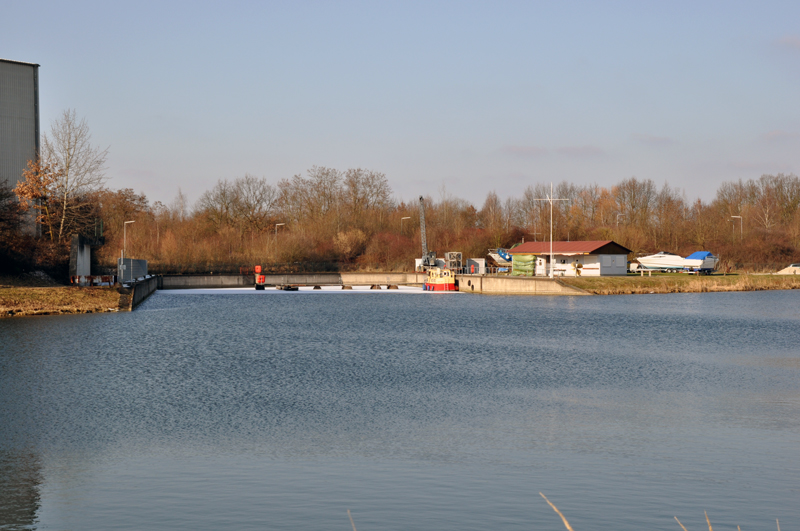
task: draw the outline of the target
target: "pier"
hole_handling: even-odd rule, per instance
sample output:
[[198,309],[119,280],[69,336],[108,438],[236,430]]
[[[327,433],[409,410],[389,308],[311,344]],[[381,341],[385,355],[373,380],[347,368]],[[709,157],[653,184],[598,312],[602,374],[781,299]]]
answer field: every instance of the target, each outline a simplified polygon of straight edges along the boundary
[[[339,273],[311,273],[265,274],[267,287],[341,286],[345,289],[349,286],[422,286],[427,274],[418,272],[343,272]],[[503,275],[477,275],[461,274],[456,276],[456,282],[461,292],[480,294],[490,294],[505,295],[509,294],[530,295],[588,295],[586,291],[567,285],[556,279],[533,277],[515,277]],[[158,289],[193,289],[251,287],[255,285],[254,275],[164,275],[159,277]]]

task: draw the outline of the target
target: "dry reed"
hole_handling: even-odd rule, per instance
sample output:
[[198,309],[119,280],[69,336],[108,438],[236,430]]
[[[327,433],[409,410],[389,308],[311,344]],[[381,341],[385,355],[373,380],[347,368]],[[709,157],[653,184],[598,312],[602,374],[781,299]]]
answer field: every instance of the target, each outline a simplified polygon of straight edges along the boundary
[[65,314],[108,312],[119,311],[121,307],[121,296],[117,289],[106,287],[79,288],[75,287],[35,288],[14,287],[0,289],[0,317]]
[[549,500],[544,494],[540,492],[540,494],[550,506],[561,518],[565,526],[568,531],[574,531],[565,517],[557,507],[552,503]]
[[800,276],[754,275],[737,275],[700,277],[687,275],[660,275],[651,277],[638,277],[634,276],[620,277],[589,277],[573,278],[567,277],[558,279],[564,283],[597,295],[668,293],[691,293],[800,289]]

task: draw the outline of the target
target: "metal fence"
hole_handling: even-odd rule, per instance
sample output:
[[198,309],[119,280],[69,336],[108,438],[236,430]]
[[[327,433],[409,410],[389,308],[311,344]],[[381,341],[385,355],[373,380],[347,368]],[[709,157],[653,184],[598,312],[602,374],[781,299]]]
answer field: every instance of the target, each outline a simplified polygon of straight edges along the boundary
[[118,278],[121,283],[130,282],[138,278],[146,277],[148,274],[147,260],[141,260],[126,258],[122,259],[118,259]]

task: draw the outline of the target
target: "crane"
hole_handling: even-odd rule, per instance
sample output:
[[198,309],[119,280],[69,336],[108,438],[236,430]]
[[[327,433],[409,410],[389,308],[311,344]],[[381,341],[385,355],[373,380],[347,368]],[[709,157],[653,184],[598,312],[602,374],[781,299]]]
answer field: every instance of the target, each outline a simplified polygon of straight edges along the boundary
[[419,197],[420,205],[420,229],[422,249],[422,266],[424,270],[430,267],[436,267],[436,253],[428,250],[426,234],[425,213],[424,199],[422,195]]

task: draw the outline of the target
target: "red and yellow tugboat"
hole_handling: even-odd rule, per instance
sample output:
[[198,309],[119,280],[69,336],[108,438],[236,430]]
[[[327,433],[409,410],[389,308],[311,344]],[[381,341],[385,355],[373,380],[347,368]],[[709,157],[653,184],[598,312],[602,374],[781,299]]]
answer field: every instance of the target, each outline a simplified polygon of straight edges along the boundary
[[455,284],[455,275],[452,270],[434,267],[428,270],[426,279],[423,286],[425,291],[459,291]]

